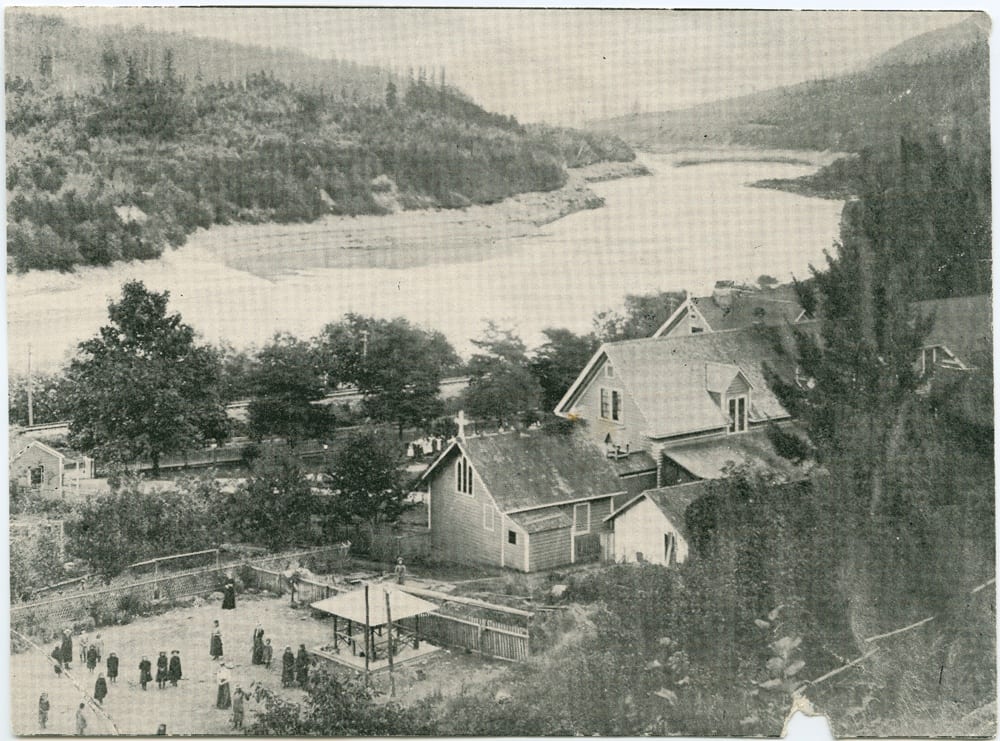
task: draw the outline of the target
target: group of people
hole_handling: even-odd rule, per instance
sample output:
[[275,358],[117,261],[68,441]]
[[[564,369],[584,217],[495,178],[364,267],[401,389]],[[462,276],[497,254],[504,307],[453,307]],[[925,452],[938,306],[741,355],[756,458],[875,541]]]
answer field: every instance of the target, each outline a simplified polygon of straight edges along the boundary
[[273,649],[270,638],[265,639],[263,627],[258,623],[253,633],[253,643],[251,655],[251,663],[255,665],[263,665],[269,669],[273,658]]
[[416,459],[437,454],[443,449],[445,441],[444,437],[440,436],[424,436],[413,441],[407,445],[406,455],[408,459]]
[[297,686],[305,689],[308,685],[309,673],[312,660],[304,644],[300,644],[298,653],[294,654],[290,646],[286,646],[282,658],[282,674],[281,679],[282,687],[292,687]]
[[[165,651],[160,651],[157,659],[155,680],[159,689],[164,689],[169,681],[171,686],[176,687],[183,676],[183,670],[179,650],[172,650],[169,660]],[[143,656],[139,664],[139,682],[143,691],[147,691],[147,686],[153,679],[151,662],[147,656]]]

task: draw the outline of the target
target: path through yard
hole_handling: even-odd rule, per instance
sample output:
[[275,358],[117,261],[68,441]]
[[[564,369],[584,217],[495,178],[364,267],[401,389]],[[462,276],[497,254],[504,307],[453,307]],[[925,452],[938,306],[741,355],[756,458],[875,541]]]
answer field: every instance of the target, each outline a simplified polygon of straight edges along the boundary
[[[298,701],[305,697],[304,691],[280,689],[280,657],[285,645],[315,647],[328,643],[332,634],[332,621],[317,620],[308,609],[292,610],[285,598],[241,595],[235,611],[221,611],[219,601],[175,609],[158,616],[140,618],[128,625],[101,628],[106,652],[116,651],[121,661],[118,683],[110,686],[103,705],[124,735],[153,735],[159,723],[166,723],[169,735],[218,735],[234,732],[230,726],[231,712],[215,709],[216,690],[215,675],[218,664],[208,656],[212,620],[220,619],[226,662],[234,664],[232,684],[246,689],[262,684]],[[51,704],[48,735],[74,734],[74,713],[82,698],[67,677],[57,677],[48,661],[35,650],[11,655],[11,674],[18,682],[12,689],[12,729],[15,735],[38,734],[37,705],[40,692],[48,692]],[[450,696],[501,681],[510,667],[459,653],[443,651],[419,663],[406,665],[397,672],[398,701],[408,703],[432,695]],[[154,681],[144,693],[138,684],[138,664],[144,654],[154,663],[159,652],[181,651],[184,677],[177,688],[157,689]],[[250,664],[251,637],[258,620],[275,647],[271,670]],[[87,710],[88,735],[107,735],[112,731],[106,720]],[[97,675],[74,661],[72,675],[91,693]],[[255,702],[247,702],[247,723],[251,723]],[[377,677],[378,685],[386,684],[387,677]]]

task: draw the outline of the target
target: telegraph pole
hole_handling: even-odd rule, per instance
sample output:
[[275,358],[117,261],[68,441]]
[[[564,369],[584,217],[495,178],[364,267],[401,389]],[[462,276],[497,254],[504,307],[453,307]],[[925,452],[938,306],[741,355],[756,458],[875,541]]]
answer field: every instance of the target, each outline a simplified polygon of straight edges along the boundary
[[28,427],[33,426],[33,384],[31,364],[31,344],[28,345],[27,364],[27,397],[28,419]]

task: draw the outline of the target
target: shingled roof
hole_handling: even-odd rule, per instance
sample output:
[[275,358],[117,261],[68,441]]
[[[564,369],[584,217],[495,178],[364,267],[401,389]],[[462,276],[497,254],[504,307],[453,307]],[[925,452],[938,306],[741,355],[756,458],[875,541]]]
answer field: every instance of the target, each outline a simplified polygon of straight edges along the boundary
[[792,324],[800,320],[803,310],[792,289],[780,288],[768,290],[738,291],[732,296],[732,304],[728,307],[720,307],[712,297],[692,297],[691,302],[702,315],[714,332],[747,327],[757,324],[772,325]]
[[628,510],[643,499],[649,499],[685,537],[689,537],[686,525],[686,510],[695,502],[709,491],[709,482],[699,481],[685,484],[651,489],[644,491],[615,510],[612,514],[605,518],[605,522],[612,520]]
[[[792,377],[794,373],[794,339],[790,328],[773,326],[671,337],[651,338],[605,344],[600,351],[611,363],[646,420],[648,437],[657,438],[722,427],[727,421],[724,411],[710,395],[706,380],[718,364],[740,369],[751,386],[749,418],[752,422],[783,419],[790,416],[768,386],[764,371],[765,364],[779,374]],[[569,394],[559,408],[565,412]]]
[[597,445],[578,433],[564,434],[536,432],[532,433],[511,433],[470,437],[455,441],[421,477],[424,481],[445,460],[461,451],[469,460],[502,512],[511,513],[545,507],[576,500],[594,499],[621,493],[625,488],[603,452]]
[[700,479],[718,479],[727,477],[728,464],[756,466],[764,468],[786,481],[800,480],[806,476],[806,469],[779,455],[763,429],[752,432],[671,446],[664,450],[663,455]]
[[925,347],[945,346],[966,366],[972,366],[976,364],[975,356],[981,352],[990,352],[992,337],[992,301],[989,295],[972,296],[922,301],[913,304],[919,315],[933,318],[932,326],[924,342]]

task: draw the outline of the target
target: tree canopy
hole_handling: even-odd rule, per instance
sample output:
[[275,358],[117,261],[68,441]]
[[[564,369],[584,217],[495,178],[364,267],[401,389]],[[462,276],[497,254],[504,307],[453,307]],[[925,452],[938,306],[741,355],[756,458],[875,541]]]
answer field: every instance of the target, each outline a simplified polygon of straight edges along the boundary
[[487,326],[482,336],[472,342],[480,351],[474,354],[468,363],[469,385],[464,394],[464,402],[469,413],[475,418],[495,420],[500,425],[509,424],[525,414],[537,409],[541,393],[541,386],[530,370],[525,344],[512,330],[499,327],[491,321]]
[[265,436],[278,436],[293,444],[302,439],[322,437],[332,429],[332,416],[328,407],[312,404],[324,397],[327,376],[322,367],[319,354],[312,343],[300,340],[288,334],[278,334],[258,352],[247,375],[252,398],[248,408],[250,432],[258,439]]
[[341,525],[362,522],[373,524],[395,522],[406,508],[406,494],[399,466],[401,457],[399,444],[373,429],[366,429],[352,435],[336,447],[331,464],[327,468],[324,479],[331,493],[323,504],[326,516],[331,524]]
[[383,319],[348,313],[340,323],[328,324],[316,339],[330,375],[341,381],[354,384],[364,396],[364,410],[375,421],[395,422],[401,430],[407,425],[421,425],[440,415],[443,407],[439,397],[440,383],[445,374],[459,367],[459,359],[442,333],[416,327],[404,318]]
[[210,346],[197,344],[194,331],[177,313],[167,313],[169,292],[151,292],[139,280],[124,283],[121,300],[109,303],[109,323],[101,328],[96,336],[81,343],[67,373],[68,397],[66,401],[70,416],[70,442],[81,451],[96,454],[106,461],[131,462],[148,459],[156,470],[162,455],[195,447],[209,440],[221,440],[227,435],[227,418],[218,394],[219,366],[217,354]]

